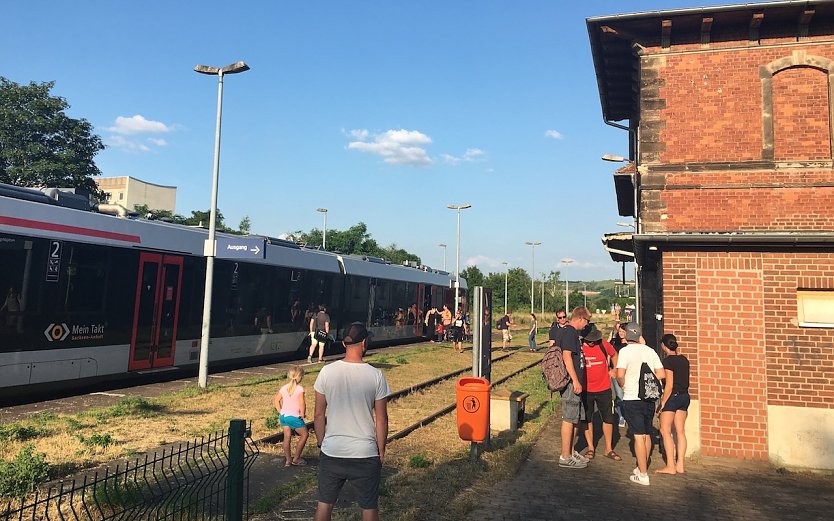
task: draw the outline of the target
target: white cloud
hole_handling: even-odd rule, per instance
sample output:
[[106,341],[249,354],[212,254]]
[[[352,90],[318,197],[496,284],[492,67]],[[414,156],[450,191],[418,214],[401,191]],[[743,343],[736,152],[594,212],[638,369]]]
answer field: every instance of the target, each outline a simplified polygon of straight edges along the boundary
[[558,131],[553,129],[548,129],[544,134],[544,136],[555,140],[559,140],[563,139],[563,135]]
[[430,137],[418,131],[401,130],[389,130],[381,134],[374,135],[372,141],[368,141],[369,132],[365,130],[349,130],[349,135],[357,140],[348,143],[348,149],[375,154],[383,158],[383,161],[389,164],[399,164],[415,166],[424,166],[432,164],[432,160],[428,155],[424,147],[432,142]]
[[166,133],[171,131],[171,128],[163,123],[158,121],[149,120],[138,114],[130,117],[120,116],[116,118],[115,125],[107,128],[106,130],[119,134],[126,135],[145,133]]
[[491,268],[497,268],[502,266],[502,260],[495,259],[482,255],[475,255],[477,256],[470,257],[465,260],[465,266],[475,266]]
[[152,151],[149,147],[141,143],[129,140],[121,136],[116,135],[114,136],[110,136],[107,140],[107,144],[112,147],[135,153],[146,153]]
[[165,140],[160,138],[148,138],[148,141],[155,145],[162,147],[163,146],[167,146],[168,144],[169,143]]
[[462,157],[459,157],[448,154],[442,154],[441,157],[444,162],[451,164],[458,164],[461,162],[472,162],[482,160],[486,153],[482,150],[477,148],[470,148],[465,151]]

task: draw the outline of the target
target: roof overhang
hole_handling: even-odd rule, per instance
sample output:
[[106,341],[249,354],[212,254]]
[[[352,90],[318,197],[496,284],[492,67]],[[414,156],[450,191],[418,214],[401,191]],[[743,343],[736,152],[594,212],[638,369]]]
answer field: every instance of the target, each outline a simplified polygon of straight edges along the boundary
[[614,262],[634,262],[634,242],[632,233],[611,233],[604,235],[601,239],[604,248],[610,255]]
[[834,14],[834,3],[829,0],[779,1],[657,11],[596,17],[586,19],[604,121],[637,120],[639,115],[639,99],[640,85],[638,56],[642,49],[653,47],[668,47],[674,44],[748,40],[755,42],[767,38],[797,38],[829,34]]

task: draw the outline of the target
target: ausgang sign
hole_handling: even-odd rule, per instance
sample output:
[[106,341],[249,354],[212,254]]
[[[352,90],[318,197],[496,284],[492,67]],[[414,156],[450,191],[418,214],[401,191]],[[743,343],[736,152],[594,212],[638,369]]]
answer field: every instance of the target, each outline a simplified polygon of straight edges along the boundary
[[265,258],[265,239],[261,238],[239,237],[241,238],[223,237],[216,238],[216,257],[221,258],[248,259],[261,258]]

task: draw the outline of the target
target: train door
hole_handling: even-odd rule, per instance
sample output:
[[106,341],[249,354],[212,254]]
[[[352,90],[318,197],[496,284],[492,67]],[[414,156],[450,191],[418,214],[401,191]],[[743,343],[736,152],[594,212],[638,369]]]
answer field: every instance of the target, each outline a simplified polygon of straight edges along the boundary
[[425,284],[418,284],[417,286],[415,302],[418,308],[416,311],[414,335],[418,336],[422,335],[423,329],[423,322],[425,306],[424,303],[426,288]]
[[129,371],[164,367],[173,365],[179,309],[183,261],[182,257],[148,253],[141,253],[140,256],[129,364]]

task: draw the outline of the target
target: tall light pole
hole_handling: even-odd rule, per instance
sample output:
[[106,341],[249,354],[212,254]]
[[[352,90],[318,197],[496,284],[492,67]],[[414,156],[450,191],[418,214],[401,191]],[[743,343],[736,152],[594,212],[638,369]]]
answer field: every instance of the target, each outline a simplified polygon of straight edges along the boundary
[[542,273],[541,292],[541,314],[543,317],[544,311],[544,305],[545,297],[544,299],[545,281],[545,275],[546,274]]
[[443,248],[443,270],[446,271],[447,269],[447,245],[443,243],[439,243],[438,246],[442,248]]
[[531,313],[534,313],[534,290],[535,268],[535,247],[542,244],[541,242],[534,242],[528,241],[524,244],[531,246],[532,255],[531,278]]
[[210,326],[214,260],[216,252],[215,241],[220,151],[223,87],[223,75],[240,73],[249,70],[248,66],[243,60],[221,68],[203,65],[194,66],[195,71],[202,74],[218,76],[218,87],[214,160],[212,184],[210,217],[208,238],[204,248],[204,254],[206,258],[206,274],[202,323],[198,384],[202,388],[207,387],[208,369],[208,352],[210,336]]
[[457,214],[457,245],[456,260],[455,283],[455,297],[454,310],[456,316],[459,308],[459,271],[460,249],[460,211],[466,209],[471,208],[471,204],[453,205],[449,204],[446,208],[456,210]]
[[323,250],[326,250],[326,242],[327,220],[327,216],[328,208],[317,208],[316,211],[322,213],[324,217],[322,247]]
[[[569,282],[567,277],[565,277],[565,307],[566,313],[570,313],[569,302]],[[560,262],[561,265],[565,267],[573,263],[574,263],[574,259],[570,258],[563,258]]]
[[508,263],[506,262],[502,262],[502,266],[503,264],[505,268],[505,277],[504,300],[504,307],[505,315],[507,314],[507,310],[508,280]]

